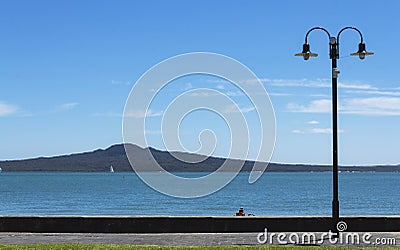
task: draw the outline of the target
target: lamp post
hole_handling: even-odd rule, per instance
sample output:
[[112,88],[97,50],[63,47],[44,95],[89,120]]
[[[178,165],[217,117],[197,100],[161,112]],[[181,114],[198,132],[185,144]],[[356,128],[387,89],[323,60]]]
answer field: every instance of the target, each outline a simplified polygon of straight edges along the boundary
[[308,43],[308,36],[312,31],[317,30],[322,30],[328,35],[330,52],[329,54],[332,61],[332,117],[333,137],[332,160],[333,169],[332,167],[333,175],[333,191],[332,212],[333,228],[335,232],[339,232],[337,231],[336,226],[339,221],[339,210],[338,187],[338,137],[337,114],[338,110],[337,103],[337,79],[340,72],[337,68],[337,59],[339,59],[339,39],[341,34],[344,30],[351,29],[356,31],[359,33],[361,40],[358,46],[358,51],[350,55],[353,56],[358,56],[362,61],[366,56],[375,54],[372,52],[367,52],[365,46],[363,42],[363,37],[361,33],[357,28],[353,27],[346,27],[341,29],[336,37],[331,36],[329,32],[325,29],[320,27],[314,27],[307,32],[305,37],[305,41],[302,52],[294,55],[297,56],[302,56],[306,61],[311,57],[316,57],[319,55],[310,51],[310,46]]

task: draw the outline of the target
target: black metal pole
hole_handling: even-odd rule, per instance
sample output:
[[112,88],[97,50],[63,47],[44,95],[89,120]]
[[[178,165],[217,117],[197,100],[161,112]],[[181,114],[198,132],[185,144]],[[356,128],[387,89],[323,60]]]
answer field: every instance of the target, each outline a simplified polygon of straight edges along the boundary
[[330,46],[331,50],[332,68],[332,116],[333,138],[333,147],[332,151],[333,169],[332,168],[333,174],[333,191],[332,212],[332,216],[333,222],[335,226],[339,221],[339,209],[338,186],[338,126],[337,115],[338,117],[337,92],[337,80],[339,72],[337,68],[337,46],[336,39],[332,39]]

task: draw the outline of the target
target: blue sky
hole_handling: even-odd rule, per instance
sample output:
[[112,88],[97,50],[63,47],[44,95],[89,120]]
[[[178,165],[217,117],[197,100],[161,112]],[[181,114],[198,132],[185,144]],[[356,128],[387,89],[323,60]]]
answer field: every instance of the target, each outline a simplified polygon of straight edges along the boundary
[[[219,53],[234,58],[247,66],[262,80],[274,106],[277,126],[276,146],[272,162],[331,164],[330,63],[328,56],[328,40],[325,34],[315,31],[308,37],[312,51],[319,53],[320,57],[307,61],[292,56],[301,50],[306,31],[315,26],[326,27],[334,37],[343,26],[355,26],[362,31],[367,48],[377,54],[362,61],[348,55],[358,49],[359,37],[356,32],[346,31],[341,36],[340,58],[338,64],[340,71],[339,105],[341,110],[339,120],[339,164],[400,164],[398,145],[400,138],[400,81],[398,73],[398,50],[400,19],[398,15],[400,1],[337,1],[333,4],[323,1],[86,1],[2,1],[0,9],[0,159],[16,159],[64,154],[104,148],[122,141],[122,118],[125,102],[133,85],[145,71],[161,61],[179,54],[199,51]],[[176,91],[204,86],[228,92],[229,85],[224,88],[206,77],[189,78],[170,86]],[[195,150],[194,139],[204,124],[187,120],[182,125],[183,143],[191,150]],[[154,133],[149,133],[149,143],[156,148],[164,148],[155,124]],[[159,105],[154,108],[153,123],[159,122],[165,109],[161,95]],[[213,125],[218,137],[225,137],[225,125],[216,119]],[[214,155],[225,155],[223,148]],[[251,109],[247,112],[251,119]]]

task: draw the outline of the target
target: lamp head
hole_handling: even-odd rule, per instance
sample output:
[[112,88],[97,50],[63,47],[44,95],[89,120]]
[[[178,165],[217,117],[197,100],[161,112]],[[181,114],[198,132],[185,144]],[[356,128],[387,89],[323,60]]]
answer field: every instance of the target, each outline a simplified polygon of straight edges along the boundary
[[375,53],[366,51],[366,47],[364,43],[359,43],[358,50],[357,52],[351,54],[351,56],[358,56],[361,60],[365,59],[366,56],[372,55]]
[[306,43],[304,44],[303,45],[303,49],[301,53],[298,53],[294,55],[297,56],[302,56],[304,60],[308,60],[311,57],[316,57],[319,55],[316,53],[312,53],[310,50],[310,45]]

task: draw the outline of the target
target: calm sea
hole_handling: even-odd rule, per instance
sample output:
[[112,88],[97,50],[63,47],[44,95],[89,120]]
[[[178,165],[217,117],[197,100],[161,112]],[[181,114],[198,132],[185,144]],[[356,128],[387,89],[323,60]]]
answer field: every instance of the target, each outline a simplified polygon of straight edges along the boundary
[[[160,194],[147,186],[133,173],[35,173],[29,172],[21,173],[1,172],[0,177],[0,215],[211,215],[231,216],[242,206],[246,213],[269,216],[284,215],[331,215],[332,186],[331,173],[265,173],[255,184],[247,184],[249,173],[241,173],[227,186],[221,190],[207,197],[191,199],[179,199]],[[400,173],[339,173],[340,189],[339,194],[341,215],[400,215]],[[197,176],[192,173],[186,175]]]

